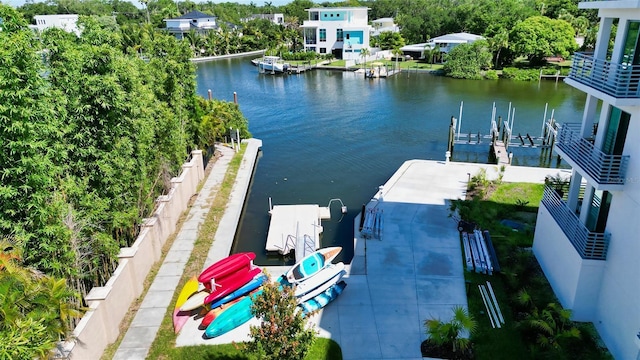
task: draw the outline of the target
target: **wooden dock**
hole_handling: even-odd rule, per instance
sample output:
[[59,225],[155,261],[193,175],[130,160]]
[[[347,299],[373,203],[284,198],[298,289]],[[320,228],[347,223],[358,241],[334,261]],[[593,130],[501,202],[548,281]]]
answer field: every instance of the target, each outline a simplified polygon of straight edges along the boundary
[[313,240],[314,244],[314,251],[320,247],[320,234],[323,230],[321,224],[321,220],[330,219],[330,212],[328,207],[321,207],[318,205],[305,204],[301,205],[277,205],[270,211],[271,217],[268,235],[265,248],[267,252],[278,252],[282,254],[287,254],[295,249],[298,238],[309,239]]
[[498,165],[509,165],[510,163],[509,159],[509,155],[505,145],[503,141],[499,140],[495,140],[492,146],[492,150],[495,157],[497,161]]

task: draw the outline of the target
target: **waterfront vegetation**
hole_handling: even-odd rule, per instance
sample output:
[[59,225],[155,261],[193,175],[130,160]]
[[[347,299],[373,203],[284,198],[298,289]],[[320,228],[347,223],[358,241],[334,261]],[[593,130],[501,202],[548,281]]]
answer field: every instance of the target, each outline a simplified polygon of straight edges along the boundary
[[[526,57],[531,66],[539,70],[546,67],[546,57],[560,57],[567,59],[579,47],[575,39],[581,38],[581,50],[593,49],[597,28],[597,14],[595,10],[578,10],[576,1],[556,0],[503,0],[498,3],[493,0],[469,0],[457,1],[424,0],[406,1],[396,0],[372,1],[326,2],[321,6],[365,6],[370,8],[369,19],[392,17],[401,29],[399,33],[384,32],[370,40],[371,46],[397,54],[405,44],[423,43],[436,36],[463,31],[484,36],[486,42],[481,45],[461,45],[457,51],[442,55],[438,49],[425,49],[420,57],[428,63],[444,61],[451,64],[444,68],[444,74],[457,78],[495,79],[503,68],[509,68],[503,75],[507,78],[517,80],[534,80],[533,71],[513,70],[517,57]],[[196,3],[189,1],[155,0],[143,1],[144,9],[139,9],[124,0],[110,3],[82,0],[52,0],[46,3],[28,3],[18,8],[30,22],[35,14],[73,13],[106,17],[116,14],[114,27],[120,27],[124,40],[134,49],[144,56],[141,40],[149,29],[164,28],[163,19],[172,18],[197,10],[216,16],[220,26],[218,30],[202,34],[192,31],[185,34],[183,42],[188,44],[192,57],[224,55],[264,49],[291,60],[329,59],[330,55],[304,54],[302,22],[309,17],[306,9],[318,6],[310,0],[294,0],[283,6],[274,6],[268,1],[261,6],[228,2],[218,4],[211,2]],[[265,19],[250,19],[252,15],[282,13],[285,17],[284,24],[277,24]]]
[[[67,338],[84,306],[81,299],[94,286],[104,285],[117,264],[118,249],[131,245],[137,236],[139,222],[153,211],[156,196],[168,192],[171,177],[177,175],[190,149],[207,147],[224,135],[229,126],[240,129],[242,138],[250,136],[247,122],[236,104],[196,97],[194,67],[188,58],[204,55],[221,55],[266,48],[299,52],[303,46],[300,25],[313,1],[295,0],[285,6],[200,3],[149,0],[141,10],[129,2],[53,1],[45,3],[30,2],[16,9],[1,4],[0,61],[0,166],[3,180],[0,189],[0,234],[3,244],[0,255],[0,287],[13,290],[0,293],[0,307],[11,310],[0,317],[0,337],[14,342],[2,342],[12,358],[33,358],[45,354],[57,340]],[[442,2],[434,0],[388,1],[363,1],[353,5],[369,6],[371,19],[395,15],[403,37],[390,36],[377,44],[395,52],[403,40],[407,43],[424,42],[434,36],[464,30],[486,36],[488,42],[458,49],[466,57],[471,49],[483,57],[472,69],[456,69],[452,53],[449,68],[424,61],[382,61],[386,65],[409,69],[441,69],[451,76],[496,78],[501,68],[503,77],[518,79],[537,77],[546,56],[568,57],[578,46],[570,41],[575,34],[585,36],[585,49],[594,44],[596,12],[579,12],[575,3],[564,1],[516,1],[462,0],[442,7]],[[513,308],[530,315],[565,316],[543,302],[551,299],[550,290],[540,285],[543,278],[529,249],[532,233],[515,233],[480,216],[477,222],[492,230],[507,269],[494,286],[514,312],[513,323],[524,324],[533,318],[519,318]],[[215,14],[221,22],[231,23],[204,37],[193,32],[180,41],[162,31],[163,19],[179,16],[194,9]],[[80,13],[81,38],[53,28],[36,36],[27,26],[35,14]],[[265,20],[240,21],[253,13],[284,12],[287,24],[277,25]],[[504,214],[499,206],[475,208],[480,205],[499,201],[487,199],[470,203],[468,211],[473,214]],[[519,326],[516,332],[525,347],[542,337]],[[527,221],[528,205],[540,202],[523,195],[518,221]],[[534,299],[521,306],[505,296],[515,290]],[[531,69],[517,71],[510,68],[518,57],[525,57]],[[527,40],[534,37],[542,40],[532,43]],[[211,213],[220,215],[223,207]],[[339,2],[325,5],[346,5]]]
[[[489,230],[502,271],[492,276],[465,271],[469,309],[479,325],[471,338],[476,359],[538,359],[542,358],[565,359],[611,359],[606,349],[599,345],[596,333],[592,324],[570,321],[570,311],[562,309],[533,254],[532,248],[537,210],[542,197],[544,184],[503,183],[499,180],[488,180],[485,172],[481,172],[472,177],[466,199],[454,201],[452,207],[464,220],[475,222],[480,228]],[[503,328],[492,328],[477,285],[491,283],[505,320]],[[500,221],[506,219],[522,224],[518,231]]]
[[[3,21],[0,37],[0,166],[2,173],[0,192],[0,238],[8,244],[2,247],[7,263],[18,271],[0,271],[0,286],[15,289],[9,293],[0,292],[0,306],[13,309],[0,317],[0,334],[9,350],[9,358],[34,358],[51,349],[57,340],[66,338],[77,322],[84,306],[82,300],[92,287],[104,285],[117,265],[119,248],[131,245],[136,239],[142,219],[153,213],[156,197],[170,190],[170,179],[178,174],[191,149],[207,147],[222,136],[230,126],[240,129],[241,137],[249,137],[247,121],[236,104],[203,99],[195,94],[195,73],[187,45],[158,30],[146,29],[138,49],[130,47],[113,23],[93,17],[81,17],[82,38],[54,28],[36,36],[16,10],[0,4],[0,17]],[[138,50],[144,50],[145,58],[140,58]],[[16,275],[32,274],[36,279]]]

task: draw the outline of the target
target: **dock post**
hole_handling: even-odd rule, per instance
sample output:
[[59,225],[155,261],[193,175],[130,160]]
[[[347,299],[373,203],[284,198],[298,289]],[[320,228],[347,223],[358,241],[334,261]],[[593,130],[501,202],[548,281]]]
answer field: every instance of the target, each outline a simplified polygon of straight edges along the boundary
[[448,146],[447,151],[452,153],[454,145],[455,127],[456,120],[452,115],[449,127],[448,142]]
[[545,104],[545,109],[543,117],[542,127],[541,132],[541,137],[544,137],[544,134],[546,119],[548,107],[548,103]]
[[459,113],[458,123],[458,127],[457,131],[458,131],[457,137],[458,141],[459,139],[460,134],[461,126],[463,111],[463,101],[461,101]]
[[208,100],[211,101],[212,99],[212,90],[210,89],[208,89]]
[[235,92],[233,92],[234,105],[235,103],[237,106],[238,102],[237,93]]

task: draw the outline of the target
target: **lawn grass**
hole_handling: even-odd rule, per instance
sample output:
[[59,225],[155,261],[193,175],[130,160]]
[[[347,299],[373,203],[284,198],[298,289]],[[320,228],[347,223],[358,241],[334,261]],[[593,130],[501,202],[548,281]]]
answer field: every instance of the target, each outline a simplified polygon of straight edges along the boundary
[[[398,61],[397,64],[398,68],[405,70],[420,70],[437,71],[442,69],[443,65],[441,64],[429,64],[425,62],[414,60],[410,60],[408,61]],[[365,62],[367,64],[359,64],[352,67],[353,68],[369,68],[373,66],[373,63],[380,63],[390,68],[395,69],[396,65],[396,62],[392,60],[373,60]],[[328,64],[328,66],[339,67],[346,67],[346,60],[335,60]]]
[[[493,183],[490,187],[496,187],[483,199],[478,199],[454,202],[464,220],[476,222],[483,229],[489,230],[502,270],[492,276],[465,271],[469,312],[477,320],[478,328],[471,338],[474,345],[475,358],[479,360],[488,359],[537,359],[542,358],[565,359],[611,359],[610,354],[598,345],[592,324],[574,323],[583,335],[581,339],[564,342],[562,349],[558,351],[542,348],[536,344],[535,339],[527,337],[521,323],[531,310],[531,305],[524,305],[517,301],[517,294],[524,289],[531,295],[533,307],[543,308],[549,303],[558,301],[540,268],[531,249],[538,205],[541,201],[544,188],[544,184],[516,183]],[[478,284],[485,284],[488,280],[491,284],[505,321],[501,328],[492,328],[487,312],[478,288]],[[527,225],[526,231],[515,231],[499,222],[503,219],[512,219]]]
[[[169,350],[163,354],[162,359],[183,360],[201,359],[232,360],[253,360],[257,358],[249,354],[244,350],[242,344],[224,344],[222,345],[209,345],[191,346],[167,349]],[[323,338],[316,338],[311,348],[304,359],[307,360],[342,360],[342,355],[340,347],[334,340]]]

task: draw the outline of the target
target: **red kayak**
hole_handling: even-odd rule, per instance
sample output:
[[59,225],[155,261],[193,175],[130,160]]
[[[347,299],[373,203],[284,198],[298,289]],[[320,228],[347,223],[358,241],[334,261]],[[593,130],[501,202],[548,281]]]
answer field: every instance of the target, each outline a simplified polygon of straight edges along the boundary
[[207,289],[211,289],[211,280],[213,279],[216,283],[226,277],[236,272],[245,267],[249,270],[256,255],[252,252],[245,252],[243,253],[234,254],[217,262],[210,266],[201,273],[198,278],[198,281],[203,284]]
[[210,293],[205,299],[203,304],[209,304],[233,292],[249,282],[257,275],[261,273],[261,269],[257,267],[248,271],[241,270],[233,274],[216,281],[215,286]]

